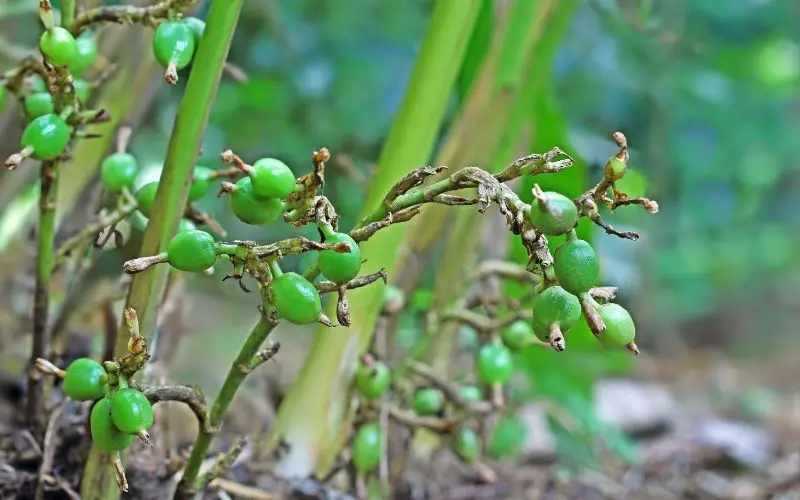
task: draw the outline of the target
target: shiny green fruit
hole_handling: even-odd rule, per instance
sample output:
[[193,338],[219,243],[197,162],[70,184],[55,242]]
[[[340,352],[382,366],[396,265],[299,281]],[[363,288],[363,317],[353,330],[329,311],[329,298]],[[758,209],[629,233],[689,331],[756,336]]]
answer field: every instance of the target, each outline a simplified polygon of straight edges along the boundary
[[290,168],[284,163],[279,160],[271,158],[265,158],[257,161],[253,164],[249,174],[252,181],[254,195],[260,198],[276,198],[281,199],[285,198],[294,192],[296,183],[296,179]]
[[571,294],[559,286],[551,286],[539,294],[533,302],[533,331],[539,339],[546,342],[549,338],[551,325],[558,325],[562,333],[567,331],[575,325],[581,316],[581,308],[579,300],[575,295]]
[[555,253],[553,265],[556,277],[560,286],[570,293],[578,296],[588,291],[595,286],[599,278],[600,268],[599,259],[595,251],[588,242],[578,239],[572,240],[568,239],[558,247]]
[[606,325],[606,329],[598,335],[598,339],[606,346],[611,347],[622,347],[626,346],[635,340],[635,324],[630,314],[626,309],[619,305],[614,303],[607,303],[596,308],[597,312]]
[[114,424],[111,416],[112,400],[108,397],[104,397],[95,404],[91,412],[90,419],[90,429],[92,440],[97,449],[103,453],[111,453],[121,451],[125,449],[131,444],[133,437],[118,430]]
[[188,201],[193,202],[198,200],[204,196],[210,189],[212,182],[212,176],[214,171],[212,169],[199,165],[195,167],[193,174],[193,181],[188,194]]
[[107,387],[108,377],[106,372],[101,364],[89,358],[80,358],[73,361],[66,369],[62,387],[65,394],[72,399],[82,401],[95,400],[102,397],[105,393]]
[[37,92],[29,94],[24,98],[24,107],[27,118],[32,120],[41,116],[54,113],[54,100],[52,95],[46,91],[44,92]]
[[238,218],[247,224],[259,226],[271,223],[276,221],[280,218],[283,208],[282,202],[276,198],[272,198],[264,199],[256,197],[253,191],[251,177],[243,177],[236,182],[234,190],[230,195],[230,201],[231,209]]
[[136,158],[129,153],[123,152],[117,152],[106,157],[101,164],[100,169],[100,181],[107,190],[113,193],[132,188],[139,172],[139,168]]
[[479,378],[487,384],[504,384],[510,380],[514,370],[514,365],[511,351],[506,347],[502,345],[487,344],[481,348],[478,354],[476,362],[476,371]]
[[193,57],[195,49],[195,40],[194,35],[189,27],[184,23],[180,21],[165,21],[156,28],[152,41],[152,45],[153,53],[158,63],[164,67],[173,65],[179,70],[184,68],[189,65]]
[[91,88],[88,82],[84,80],[80,79],[73,80],[73,85],[75,92],[76,97],[83,103],[85,103],[90,100],[91,94]]
[[92,33],[87,32],[76,39],[76,56],[70,68],[74,76],[78,76],[82,75],[87,71],[93,68],[98,56],[98,48],[96,40]]
[[480,450],[480,444],[478,436],[474,431],[465,426],[461,426],[452,437],[451,447],[454,453],[462,460],[467,463],[473,463],[479,458]]
[[459,387],[459,396],[463,402],[468,403],[479,402],[483,400],[483,393],[479,387],[471,385]]
[[148,217],[150,217],[155,200],[159,184],[156,180],[155,182],[151,182],[139,188],[136,194],[137,204],[138,210]]
[[71,136],[71,130],[65,121],[55,114],[45,114],[33,120],[26,126],[21,139],[21,144],[22,148],[33,148],[33,158],[40,160],[52,160],[61,156],[69,143]]
[[69,66],[73,64],[77,57],[77,49],[76,40],[68,30],[62,27],[55,27],[44,32],[40,38],[39,47],[42,53],[47,59],[51,63],[55,66]]
[[363,425],[357,430],[352,443],[352,457],[353,465],[358,472],[367,472],[373,470],[379,464],[382,453],[382,435],[380,427],[377,423],[369,423]]
[[360,394],[367,400],[374,400],[379,398],[387,391],[391,384],[391,370],[384,362],[377,361],[372,368],[364,364],[360,364],[355,375],[355,385]]
[[564,234],[576,226],[578,219],[578,211],[576,206],[572,200],[561,194],[556,192],[545,192],[544,195],[547,199],[546,203],[542,204],[535,200],[532,204],[528,215],[530,221],[537,230],[546,235],[556,236]]
[[154,420],[152,407],[146,396],[141,392],[132,388],[123,388],[116,391],[111,400],[111,417],[115,427],[120,431],[127,434],[138,435],[152,426]]
[[213,236],[203,230],[179,231],[170,242],[167,248],[168,261],[171,266],[176,269],[187,272],[201,272],[213,266],[217,259],[216,246]]
[[183,19],[183,21],[189,28],[192,32],[195,40],[196,47],[199,46],[200,41],[203,37],[206,26],[206,23],[202,20],[196,17],[191,16]]
[[292,272],[288,272],[273,278],[269,292],[272,303],[281,317],[294,324],[308,324],[316,322],[322,313],[320,296],[313,284],[302,276]]
[[412,409],[419,415],[435,415],[442,411],[445,401],[444,396],[440,390],[435,388],[422,388],[415,392],[412,404]]
[[505,345],[505,346],[514,351],[520,350],[529,345],[533,337],[533,332],[531,327],[526,321],[518,320],[501,331],[501,339]]
[[318,263],[318,267],[321,273],[329,280],[337,284],[346,284],[357,276],[360,270],[362,261],[360,248],[356,242],[347,233],[336,233],[325,238],[325,244],[345,243],[351,251],[345,253],[332,250],[323,250],[319,252]]

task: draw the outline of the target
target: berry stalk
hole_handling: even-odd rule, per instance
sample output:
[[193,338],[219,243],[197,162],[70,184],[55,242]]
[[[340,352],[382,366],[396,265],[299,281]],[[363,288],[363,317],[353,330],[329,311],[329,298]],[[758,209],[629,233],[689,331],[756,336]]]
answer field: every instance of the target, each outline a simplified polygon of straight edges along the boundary
[[58,180],[57,162],[52,161],[42,162],[41,171],[39,210],[39,226],[37,234],[36,277],[33,305],[33,322],[32,329],[33,341],[28,378],[28,397],[26,403],[26,421],[30,422],[31,428],[37,432],[44,432],[46,414],[44,406],[47,389],[47,381],[36,368],[37,359],[47,357],[49,348],[50,334],[47,324],[49,309],[50,288],[54,258],[55,232],[55,203]]
[[208,425],[200,429],[185,467],[182,478],[175,493],[174,499],[190,499],[206,485],[207,478],[199,475],[200,468],[208,453],[211,443],[234,396],[238,389],[252,369],[254,358],[259,357],[260,348],[278,323],[270,317],[271,307],[265,300],[263,314],[245,341],[238,355],[230,367],[220,391],[210,409]]

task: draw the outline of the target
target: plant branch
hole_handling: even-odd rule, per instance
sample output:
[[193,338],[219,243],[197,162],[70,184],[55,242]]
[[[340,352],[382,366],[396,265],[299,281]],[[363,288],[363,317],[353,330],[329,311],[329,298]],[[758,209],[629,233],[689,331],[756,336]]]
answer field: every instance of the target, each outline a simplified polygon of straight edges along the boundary
[[165,401],[174,401],[184,403],[190,408],[197,418],[200,429],[206,432],[213,432],[214,430],[210,425],[207,402],[205,398],[200,391],[196,388],[184,385],[156,386],[135,383],[131,386],[145,394],[151,404],[155,404]]
[[56,258],[55,267],[56,269],[63,265],[70,256],[73,251],[85,242],[94,238],[105,229],[114,226],[118,223],[123,220],[136,210],[137,204],[133,197],[126,197],[125,202],[117,209],[111,212],[101,213],[97,220],[86,227],[76,234],[69,238],[60,246],[56,252]]
[[170,13],[185,11],[198,1],[196,0],[164,0],[146,7],[139,7],[132,5],[119,5],[95,7],[84,12],[76,18],[74,23],[69,24],[69,28],[73,35],[77,36],[85,29],[101,23],[125,23],[129,24],[140,23],[151,26],[155,24],[156,20],[167,18]]
[[48,325],[50,294],[54,257],[56,209],[55,204],[58,182],[58,172],[57,163],[53,161],[46,161],[41,164],[40,194],[39,205],[39,226],[37,234],[36,280],[33,303],[33,320],[32,333],[33,339],[28,377],[28,384],[25,417],[32,431],[37,435],[44,430],[46,412],[44,406],[47,392],[46,387],[50,383],[36,368],[37,359],[46,357],[49,353],[50,333]]
[[277,324],[270,314],[271,308],[265,303],[264,313],[243,344],[237,357],[231,365],[222,387],[211,408],[209,415],[209,425],[205,430],[201,429],[196,439],[184,470],[183,475],[175,494],[175,499],[190,499],[204,486],[202,478],[198,476],[202,464],[206,457],[212,441],[234,395],[246,377],[251,371],[253,358],[257,356],[262,345]]

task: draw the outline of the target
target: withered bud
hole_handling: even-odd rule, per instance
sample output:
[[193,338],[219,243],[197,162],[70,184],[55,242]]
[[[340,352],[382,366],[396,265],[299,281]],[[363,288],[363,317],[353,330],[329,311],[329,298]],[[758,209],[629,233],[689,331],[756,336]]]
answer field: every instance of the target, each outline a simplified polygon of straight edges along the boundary
[[59,368],[48,360],[41,358],[37,358],[35,362],[36,369],[44,374],[54,376],[61,378],[65,377],[65,371]]
[[643,205],[646,211],[651,214],[655,214],[658,212],[659,208],[658,204],[656,201],[650,200],[645,200],[645,201]]

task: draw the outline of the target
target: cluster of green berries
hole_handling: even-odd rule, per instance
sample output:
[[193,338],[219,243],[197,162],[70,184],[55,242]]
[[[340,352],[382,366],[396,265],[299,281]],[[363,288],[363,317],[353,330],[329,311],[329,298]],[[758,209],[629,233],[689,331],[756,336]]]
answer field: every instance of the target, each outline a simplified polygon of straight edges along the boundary
[[[359,472],[368,472],[377,468],[382,452],[382,438],[380,426],[374,422],[364,422],[356,431],[352,444],[352,458],[354,466]],[[392,371],[386,363],[377,360],[369,363],[361,362],[357,368],[354,379],[354,385],[361,398],[372,403],[385,395],[392,385]],[[411,408],[418,416],[441,416],[448,410],[447,398],[440,389],[433,387],[421,387],[416,390],[411,401]],[[465,424],[455,429],[450,436],[451,450],[468,464],[474,462],[480,454],[480,442],[476,433]],[[469,404],[484,400],[483,392],[479,387],[472,385],[464,385],[459,388],[459,397],[463,403]]]
[[66,28],[55,26],[42,33],[39,42],[39,49],[48,62],[55,66],[68,68],[74,76],[82,75],[93,67],[98,55],[98,48],[92,32],[86,32],[76,39]]
[[152,39],[152,51],[157,62],[167,70],[166,77],[168,82],[172,84],[177,83],[177,71],[181,70],[188,66],[192,61],[196,50],[204,33],[205,27],[205,22],[195,16],[165,21],[158,25]]
[[134,436],[138,436],[146,442],[150,442],[147,431],[153,424],[153,409],[147,397],[141,392],[122,384],[117,388],[110,388],[108,374],[101,364],[89,358],[79,358],[70,364],[64,374],[62,387],[66,396],[79,401],[95,401],[90,417],[90,429],[93,442],[102,453],[110,453],[122,451],[131,444]]
[[[567,235],[567,240],[558,247],[554,255],[553,270],[558,283],[542,291],[534,301],[532,331],[541,341],[550,342],[555,349],[563,350],[563,334],[578,322],[582,310],[580,301],[584,300],[593,306],[605,323],[606,329],[597,337],[605,346],[626,346],[632,343],[635,337],[635,326],[629,312],[615,303],[599,304],[589,295],[589,290],[598,283],[600,272],[599,258],[589,243],[576,237],[574,231],[579,215],[575,202],[558,192],[541,192],[534,188],[535,199],[528,213],[528,219],[540,233],[550,236]],[[522,333],[525,327],[519,323],[504,334],[504,343],[511,348],[525,337]],[[618,180],[624,172],[624,162],[612,156],[616,162],[610,162],[606,175]]]

